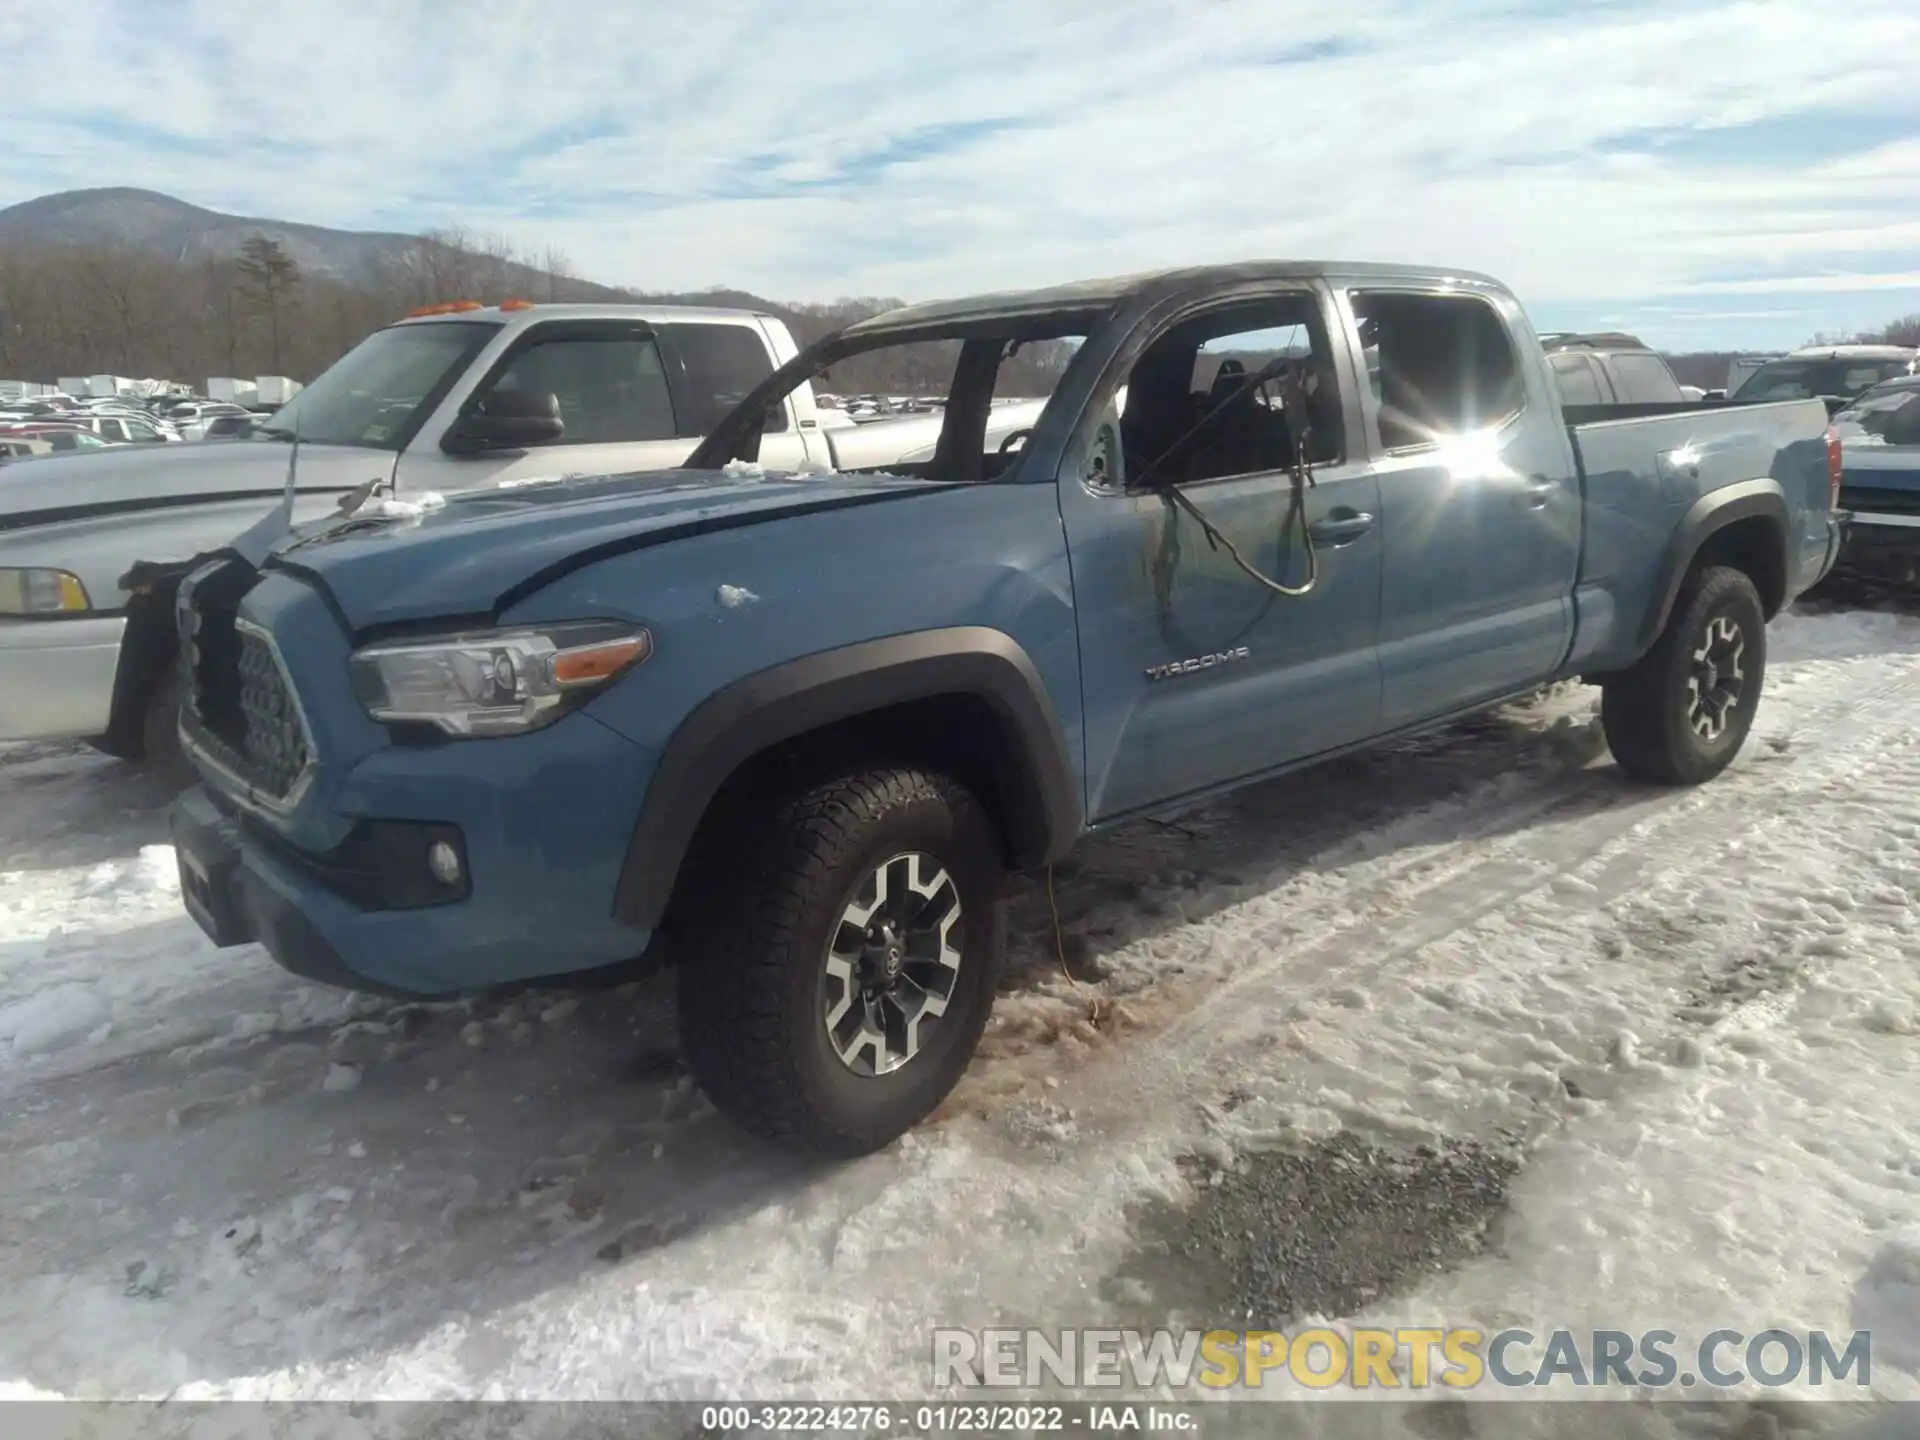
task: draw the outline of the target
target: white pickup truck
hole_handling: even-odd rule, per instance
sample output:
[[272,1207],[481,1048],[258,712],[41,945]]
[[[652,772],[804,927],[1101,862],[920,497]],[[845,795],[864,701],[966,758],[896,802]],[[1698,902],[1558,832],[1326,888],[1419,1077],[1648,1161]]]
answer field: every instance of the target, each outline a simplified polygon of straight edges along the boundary
[[[0,740],[84,738],[123,758],[169,760],[176,754],[172,583],[129,574],[138,561],[163,568],[225,546],[283,499],[291,442],[298,435],[296,522],[321,516],[373,480],[396,500],[560,473],[595,474],[667,469],[681,463],[708,429],[758,382],[797,353],[793,338],[779,319],[750,311],[657,306],[508,304],[500,308],[462,307],[410,318],[372,333],[243,440],[38,459],[0,471]],[[771,415],[759,454],[769,470],[890,464],[933,442],[938,415],[828,432],[805,385]],[[1009,409],[1002,426],[1032,421]]]

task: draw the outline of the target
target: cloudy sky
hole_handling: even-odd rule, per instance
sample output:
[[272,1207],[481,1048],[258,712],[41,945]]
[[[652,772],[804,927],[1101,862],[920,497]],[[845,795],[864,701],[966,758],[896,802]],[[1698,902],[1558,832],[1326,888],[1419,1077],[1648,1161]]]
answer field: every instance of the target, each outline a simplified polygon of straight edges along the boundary
[[1268,255],[1424,261],[1488,270],[1513,283],[1544,328],[1627,324],[1657,343],[1709,347],[1783,344],[1920,310],[1920,3],[1913,1],[1402,0],[1304,4],[1294,0],[728,0],[458,4],[309,0],[300,5],[77,0],[0,11],[0,206],[67,187],[138,184],[220,209],[347,227],[410,230],[453,223],[564,251],[582,275],[659,290],[726,284],[789,300],[878,293],[918,298],[1189,262]]

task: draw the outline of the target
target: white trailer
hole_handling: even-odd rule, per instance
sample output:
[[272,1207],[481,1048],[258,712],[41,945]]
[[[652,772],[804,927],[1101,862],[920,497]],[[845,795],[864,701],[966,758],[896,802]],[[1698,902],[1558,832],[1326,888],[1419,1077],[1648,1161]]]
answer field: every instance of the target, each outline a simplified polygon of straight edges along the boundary
[[265,405],[285,405],[303,388],[300,382],[284,376],[258,376],[255,381],[258,403]]
[[57,378],[58,391],[72,398],[85,398],[91,395],[90,383],[86,377],[69,376]]
[[209,399],[243,406],[257,403],[258,391],[254,381],[230,377],[210,377],[207,382],[207,395]]

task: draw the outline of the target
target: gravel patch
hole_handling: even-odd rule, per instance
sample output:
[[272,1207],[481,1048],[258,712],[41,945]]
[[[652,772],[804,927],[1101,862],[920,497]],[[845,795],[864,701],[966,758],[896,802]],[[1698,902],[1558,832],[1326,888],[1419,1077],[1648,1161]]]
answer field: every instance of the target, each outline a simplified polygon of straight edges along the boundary
[[1308,1148],[1246,1155],[1229,1171],[1191,1170],[1202,1197],[1192,1208],[1156,1210],[1142,1217],[1140,1248],[1122,1271],[1118,1294],[1132,1296],[1143,1282],[1161,1318],[1175,1310],[1216,1322],[1278,1329],[1297,1316],[1344,1317],[1405,1288],[1418,1277],[1453,1267],[1482,1248],[1489,1227],[1503,1211],[1517,1157],[1469,1143],[1387,1149],[1343,1133]]

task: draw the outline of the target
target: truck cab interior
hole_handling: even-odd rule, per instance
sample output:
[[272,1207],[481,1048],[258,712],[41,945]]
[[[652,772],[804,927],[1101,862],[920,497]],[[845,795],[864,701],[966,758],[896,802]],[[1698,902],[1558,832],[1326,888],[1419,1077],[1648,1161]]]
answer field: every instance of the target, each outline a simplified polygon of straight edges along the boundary
[[[1075,355],[1078,345],[1104,316],[1100,310],[1064,309],[974,318],[838,337],[786,366],[753,392],[753,404],[774,408],[806,383],[821,382],[840,394],[897,388],[899,376],[909,376],[912,397],[932,402],[924,411],[818,431],[838,473],[897,475],[949,483],[983,483],[1001,478],[1017,463],[1026,431]],[[697,468],[729,458],[758,459],[758,435],[744,422],[715,430],[688,463]],[[866,383],[876,376],[895,377],[893,385]],[[1020,417],[1008,425],[1005,414]]]
[[[1338,463],[1344,449],[1344,425],[1338,388],[1317,304],[1304,294],[1209,310],[1178,323],[1150,343],[1132,367],[1126,382],[1128,401],[1120,426],[1126,476],[1136,479],[1151,470],[1156,481],[1175,485],[1229,476],[1292,469],[1297,456],[1312,465]],[[1298,383],[1306,405],[1290,419],[1282,399],[1288,386]]]

